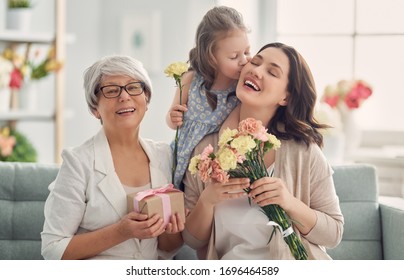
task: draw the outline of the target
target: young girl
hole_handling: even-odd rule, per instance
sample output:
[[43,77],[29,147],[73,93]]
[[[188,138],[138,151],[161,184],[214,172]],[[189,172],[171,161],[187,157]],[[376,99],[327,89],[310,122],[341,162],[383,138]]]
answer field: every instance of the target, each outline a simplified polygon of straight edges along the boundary
[[182,179],[188,166],[191,153],[200,140],[206,135],[217,131],[228,115],[238,103],[235,93],[236,84],[242,68],[250,59],[250,47],[247,35],[247,28],[243,22],[242,16],[234,8],[219,6],[208,11],[197,28],[196,39],[196,45],[189,53],[190,70],[182,76],[183,93],[181,103],[179,88],[177,91],[166,118],[168,126],[173,129],[180,127],[178,144],[177,163],[173,184],[182,190]]

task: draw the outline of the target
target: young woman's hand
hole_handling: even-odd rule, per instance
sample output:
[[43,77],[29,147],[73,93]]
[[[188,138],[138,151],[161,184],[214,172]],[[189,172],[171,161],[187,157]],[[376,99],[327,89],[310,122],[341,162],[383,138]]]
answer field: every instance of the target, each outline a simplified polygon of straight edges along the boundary
[[171,107],[169,111],[169,116],[171,123],[174,127],[178,127],[182,126],[183,122],[183,115],[187,110],[187,108],[186,104],[181,104],[183,105],[176,104]]
[[270,177],[264,177],[257,180],[250,186],[251,190],[249,195],[255,203],[262,207],[263,206],[271,204],[276,204],[283,208],[286,212],[293,206],[294,196],[289,192],[284,183],[280,178]]
[[232,178],[226,183],[220,183],[216,181],[214,182],[208,183],[201,195],[201,198],[205,204],[212,206],[216,205],[218,202],[230,199],[238,198],[242,196],[246,195],[244,189],[249,187],[250,183],[248,178]]

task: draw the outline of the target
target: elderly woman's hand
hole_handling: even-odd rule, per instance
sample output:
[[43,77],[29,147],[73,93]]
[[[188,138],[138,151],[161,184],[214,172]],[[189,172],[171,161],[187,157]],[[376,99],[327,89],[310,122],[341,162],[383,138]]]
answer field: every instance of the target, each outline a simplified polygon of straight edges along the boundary
[[156,214],[148,219],[147,215],[138,213],[133,211],[123,217],[118,224],[118,231],[124,236],[128,239],[132,238],[145,239],[153,238],[158,236],[165,231],[164,230],[163,220],[160,216]]
[[184,230],[185,226],[185,222],[178,213],[171,215],[170,220],[166,227],[165,232],[169,234],[175,234]]

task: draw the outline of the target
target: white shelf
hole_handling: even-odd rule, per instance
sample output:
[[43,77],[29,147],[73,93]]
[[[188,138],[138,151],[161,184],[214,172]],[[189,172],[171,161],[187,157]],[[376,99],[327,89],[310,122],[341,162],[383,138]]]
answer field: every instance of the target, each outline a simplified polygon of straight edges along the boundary
[[[4,47],[2,42],[16,45],[23,44],[54,44],[56,53],[56,59],[60,61],[65,61],[65,47],[66,43],[75,41],[74,36],[66,35],[66,0],[55,0],[55,31],[45,32],[25,32],[10,30],[0,30],[0,41]],[[14,126],[20,121],[47,121],[54,124],[55,135],[54,139],[55,147],[55,163],[61,163],[61,157],[60,157],[63,145],[63,131],[64,109],[63,102],[65,78],[64,77],[64,69],[60,69],[55,75],[55,110],[50,112],[34,111],[25,111],[17,109],[13,109],[7,112],[0,112],[0,122],[8,122]]]
[[[26,43],[45,44],[49,44],[53,43],[56,38],[56,35],[52,33],[41,32],[33,33],[32,32],[22,33],[18,31],[8,30],[3,30],[5,31],[0,31],[0,41],[2,41],[14,43]],[[66,42],[64,43],[74,43],[76,39],[74,35],[72,34],[66,34],[65,37]]]
[[48,121],[54,119],[54,114],[50,112],[34,112],[15,110],[10,110],[12,111],[4,112],[0,112],[0,121],[17,121],[21,120],[28,121]]
[[0,34],[0,41],[4,41],[18,43],[42,43],[46,44],[51,43],[55,40],[55,34],[49,33],[24,33],[13,31],[5,30],[7,31],[1,31]]

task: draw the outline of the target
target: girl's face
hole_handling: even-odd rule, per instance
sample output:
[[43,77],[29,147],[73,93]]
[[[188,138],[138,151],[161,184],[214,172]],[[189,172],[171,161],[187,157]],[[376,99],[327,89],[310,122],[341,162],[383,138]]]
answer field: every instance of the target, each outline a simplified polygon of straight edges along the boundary
[[251,59],[250,50],[250,46],[246,31],[240,30],[234,30],[225,37],[217,42],[215,47],[214,54],[214,59],[216,63],[216,78],[220,77],[224,77],[228,79],[235,80],[239,78],[242,67]]
[[241,101],[243,103],[255,106],[264,107],[270,107],[275,109],[280,106],[285,106],[287,103],[288,90],[287,92],[289,70],[290,68],[289,60],[286,54],[282,50],[271,47],[263,50],[252,58],[250,62],[246,64],[241,73],[236,92],[237,96]]
[[[98,102],[98,106],[94,114],[94,115],[102,120],[103,125],[106,130],[118,132],[125,128],[134,129],[138,128],[143,118],[147,108],[146,96],[144,92],[141,94],[136,96],[132,96],[127,93],[125,89],[122,89],[120,95],[115,98],[106,98],[101,91],[98,94],[99,98]],[[111,85],[125,86],[126,85],[133,82],[139,82],[139,80],[126,76],[116,75],[118,76],[106,76],[102,79],[100,87]]]

